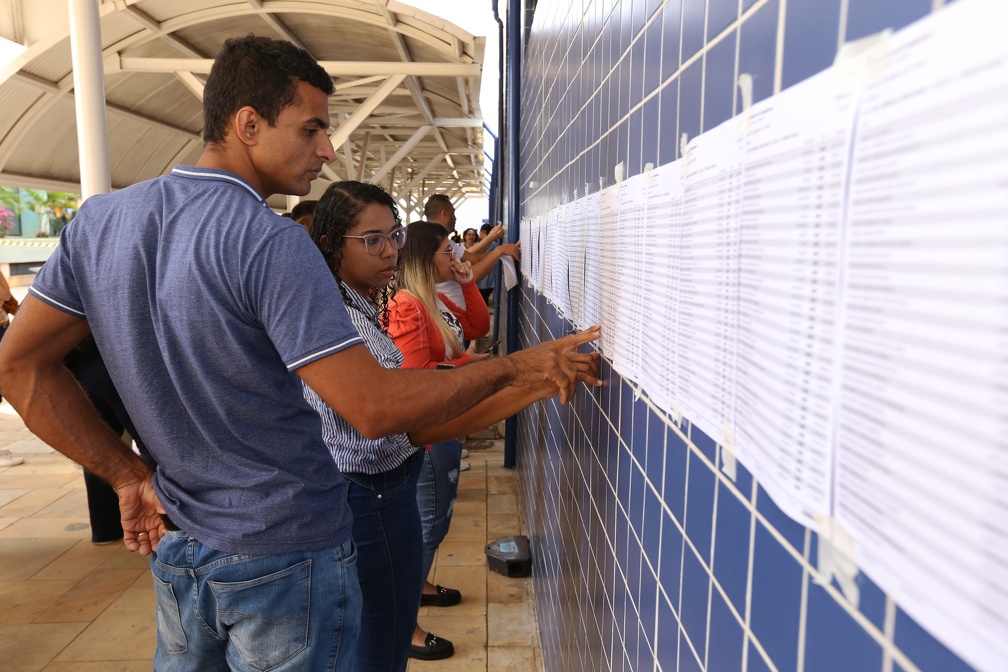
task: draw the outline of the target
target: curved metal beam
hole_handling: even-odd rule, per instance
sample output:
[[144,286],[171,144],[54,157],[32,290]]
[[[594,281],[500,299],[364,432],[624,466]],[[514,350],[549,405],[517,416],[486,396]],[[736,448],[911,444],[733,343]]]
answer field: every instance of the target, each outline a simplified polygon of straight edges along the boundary
[[[479,76],[482,70],[479,64],[442,63],[436,62],[367,61],[319,61],[320,65],[332,76],[385,76],[464,77]],[[209,74],[214,59],[125,57],[119,56],[117,70],[123,72],[152,73],[164,73],[185,72]]]

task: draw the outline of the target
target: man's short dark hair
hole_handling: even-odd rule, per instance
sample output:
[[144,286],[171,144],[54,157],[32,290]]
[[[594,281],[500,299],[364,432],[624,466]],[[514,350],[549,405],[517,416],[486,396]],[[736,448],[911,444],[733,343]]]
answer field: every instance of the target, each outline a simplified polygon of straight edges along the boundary
[[483,236],[487,235],[491,231],[493,227],[491,224],[487,223],[480,226],[480,235]]
[[297,221],[306,215],[313,215],[318,202],[317,200],[304,200],[306,201],[301,201],[294,206],[291,211],[292,218]]
[[297,101],[297,83],[302,80],[329,95],[334,91],[332,80],[323,68],[307,52],[291,43],[250,34],[246,37],[228,39],[216,57],[204,89],[204,144],[221,143],[225,140],[231,116],[243,107],[250,106],[273,127],[281,111]]
[[453,206],[450,200],[445,194],[434,194],[427,199],[424,209],[425,219],[429,221],[433,218],[438,216],[443,211]]

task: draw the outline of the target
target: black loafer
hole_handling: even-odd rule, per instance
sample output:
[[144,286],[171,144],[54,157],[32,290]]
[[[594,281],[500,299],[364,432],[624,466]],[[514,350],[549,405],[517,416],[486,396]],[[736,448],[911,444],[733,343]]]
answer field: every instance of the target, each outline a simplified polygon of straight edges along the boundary
[[462,598],[461,592],[455,589],[447,588],[437,584],[436,589],[436,594],[421,594],[420,606],[449,607],[460,603]]
[[421,646],[411,645],[411,657],[422,660],[439,660],[451,657],[454,653],[454,645],[448,640],[438,637],[431,633],[427,633],[425,640],[425,645]]

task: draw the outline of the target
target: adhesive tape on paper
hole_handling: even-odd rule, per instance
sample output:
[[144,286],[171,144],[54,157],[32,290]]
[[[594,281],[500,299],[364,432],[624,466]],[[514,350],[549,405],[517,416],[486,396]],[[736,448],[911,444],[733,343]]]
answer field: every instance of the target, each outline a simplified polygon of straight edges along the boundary
[[732,425],[726,417],[723,421],[723,442],[721,448],[721,469],[732,482],[736,482],[737,474],[737,463],[734,445],[734,431]]
[[644,175],[645,183],[650,184],[653,175],[654,163],[649,162],[644,165]]
[[671,413],[672,411],[672,418],[676,425],[681,427],[682,420],[683,416],[683,412],[681,404],[675,401],[672,406]]
[[833,67],[836,92],[842,95],[858,90],[873,78],[888,67],[892,29],[887,29],[878,33],[842,45],[836,56]]
[[618,190],[621,187],[624,175],[624,164],[621,160],[614,168],[614,174],[615,184]]
[[748,73],[742,73],[738,79],[738,84],[742,100],[742,121],[741,125],[743,132],[748,131],[750,123],[751,113],[750,109],[752,104],[753,90],[753,82],[752,75]]
[[834,577],[842,592],[852,606],[857,607],[859,602],[859,588],[856,581],[858,570],[856,559],[856,546],[852,537],[834,517],[819,514],[815,516],[818,532],[818,575],[814,580],[821,585],[828,585]]

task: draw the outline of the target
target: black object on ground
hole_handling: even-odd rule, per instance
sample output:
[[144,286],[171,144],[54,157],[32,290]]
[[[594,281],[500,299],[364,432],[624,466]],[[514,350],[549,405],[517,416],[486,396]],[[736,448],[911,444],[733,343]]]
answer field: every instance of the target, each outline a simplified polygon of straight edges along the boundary
[[503,537],[489,544],[485,548],[489,568],[494,571],[510,578],[528,577],[531,573],[531,556],[529,540],[523,535]]

